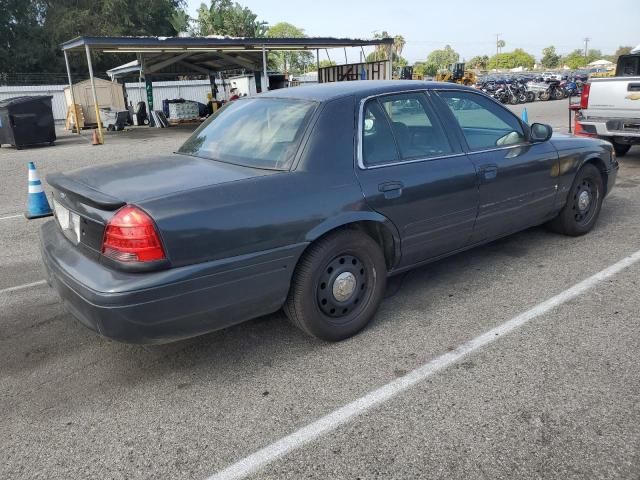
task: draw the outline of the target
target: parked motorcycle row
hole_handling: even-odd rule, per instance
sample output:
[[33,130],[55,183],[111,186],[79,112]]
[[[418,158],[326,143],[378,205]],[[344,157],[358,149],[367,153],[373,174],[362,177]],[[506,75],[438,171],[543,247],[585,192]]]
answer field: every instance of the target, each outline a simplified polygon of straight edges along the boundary
[[493,97],[502,103],[515,105],[515,104],[531,102],[538,100],[543,101],[563,99],[572,96],[580,96],[583,84],[587,80],[577,76],[567,76],[561,79],[537,77],[520,77],[494,78],[487,78],[481,79],[476,83],[475,87]]

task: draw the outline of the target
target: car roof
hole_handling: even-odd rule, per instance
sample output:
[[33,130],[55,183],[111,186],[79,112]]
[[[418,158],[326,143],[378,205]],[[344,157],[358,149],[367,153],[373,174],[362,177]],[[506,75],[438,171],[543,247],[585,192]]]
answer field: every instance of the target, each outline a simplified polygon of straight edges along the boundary
[[347,96],[354,96],[363,97],[387,93],[399,92],[416,89],[453,88],[462,90],[471,88],[452,83],[411,80],[360,80],[354,81],[331,82],[305,86],[299,86],[274,90],[261,94],[262,97],[295,98],[323,102]]

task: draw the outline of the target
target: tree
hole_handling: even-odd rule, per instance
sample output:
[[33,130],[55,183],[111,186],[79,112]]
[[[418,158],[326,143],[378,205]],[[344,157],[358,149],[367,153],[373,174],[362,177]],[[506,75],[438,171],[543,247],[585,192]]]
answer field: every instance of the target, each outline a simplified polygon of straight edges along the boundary
[[[269,54],[270,58],[273,58],[277,69],[283,72],[300,73],[306,71],[307,67],[313,63],[314,58],[312,52],[287,52],[283,51]],[[303,29],[298,28],[291,24],[286,22],[280,22],[268,28],[266,35],[268,37],[302,38],[306,36]]]
[[188,32],[190,28],[191,19],[187,12],[181,9],[174,11],[169,20],[171,25],[177,33]]
[[488,65],[489,59],[488,55],[484,55],[480,56],[476,56],[471,58],[467,63],[469,67],[482,70],[486,70]]
[[[377,32],[374,33],[374,38],[376,39],[393,38],[394,41],[391,47],[392,59],[392,68],[395,70],[408,64],[407,60],[401,56],[402,51],[406,43],[402,35],[396,35],[393,37],[386,31],[382,31],[381,33]],[[366,61],[369,62],[388,60],[388,45],[376,45],[375,50],[366,57]]]
[[242,6],[238,3],[231,0],[211,0],[209,8],[203,2],[198,10],[197,25],[197,33],[202,36],[213,35],[218,35],[236,37],[250,37],[255,38],[264,37],[267,30],[267,22],[257,21],[257,15],[248,8]]
[[426,76],[430,76],[432,77],[436,75],[438,68],[437,64],[426,62],[416,62],[413,67],[414,69],[414,73],[418,75]]
[[542,54],[541,63],[544,68],[555,68],[559,66],[560,61],[561,57],[557,54],[554,46],[550,46],[542,49]]
[[[64,73],[66,69],[60,44],[80,35],[105,36],[171,36],[177,33],[171,23],[173,15],[183,6],[183,0],[113,0],[97,2],[93,0],[0,0],[0,70],[10,73]],[[131,60],[133,56],[121,56],[93,53],[93,69],[98,75],[115,65]],[[72,70],[76,67],[86,73],[86,65],[80,56],[71,55]]]
[[490,58],[487,65],[488,69],[510,69],[520,67],[529,68],[533,68],[535,64],[535,60],[534,56],[526,52],[522,49],[516,49],[512,52],[501,53]]
[[401,35],[396,35],[392,38],[394,38],[393,49],[394,53],[401,58],[402,52],[406,44],[406,42],[403,36]]
[[588,63],[602,58],[602,54],[600,50],[595,49],[591,49],[587,52],[587,56],[584,55],[584,51],[580,49],[576,49],[570,53],[562,58],[562,63],[572,69],[577,69],[585,67]]
[[326,59],[319,61],[319,67],[322,68],[333,66],[337,65],[336,64],[336,62]]
[[450,45],[446,45],[444,49],[440,49],[434,50],[428,55],[427,59],[427,63],[436,65],[437,69],[441,69],[446,68],[450,65],[459,61],[460,56]]
[[625,55],[630,53],[633,48],[634,47],[628,46],[620,46],[615,52],[613,55],[607,56],[607,59],[613,62],[613,63],[617,63],[618,58],[622,55]]

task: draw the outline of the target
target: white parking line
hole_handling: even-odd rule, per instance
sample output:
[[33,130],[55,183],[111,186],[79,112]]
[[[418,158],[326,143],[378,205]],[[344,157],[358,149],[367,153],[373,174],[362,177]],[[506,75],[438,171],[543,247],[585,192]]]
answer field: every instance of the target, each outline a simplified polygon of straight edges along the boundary
[[8,216],[2,217],[0,217],[0,220],[4,220],[13,219],[21,217],[25,218],[23,214],[17,214],[15,215]]
[[3,289],[0,289],[0,294],[13,292],[41,285],[46,284],[46,280],[41,280],[34,282],[20,285]]
[[442,355],[399,378],[334,411],[308,425],[244,458],[211,476],[207,480],[234,480],[244,478],[277,459],[305,445],[334,430],[370,409],[386,402],[471,353],[493,342],[501,336],[511,332],[519,327],[582,294],[601,282],[639,261],[640,250],[549,299],[522,313],[508,321],[459,346],[454,350]]

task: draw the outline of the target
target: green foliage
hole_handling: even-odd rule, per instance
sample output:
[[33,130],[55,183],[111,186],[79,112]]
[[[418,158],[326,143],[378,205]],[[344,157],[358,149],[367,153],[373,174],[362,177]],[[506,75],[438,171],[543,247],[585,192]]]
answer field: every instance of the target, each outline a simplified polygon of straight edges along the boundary
[[337,65],[336,62],[326,59],[319,61],[319,67],[322,68],[333,66]]
[[530,54],[521,49],[516,49],[512,52],[508,52],[495,55],[489,59],[487,66],[490,69],[510,69],[520,67],[529,68],[533,68],[535,64],[535,58]]
[[592,49],[587,52],[587,56],[584,55],[584,51],[580,49],[576,49],[567,55],[562,58],[562,64],[567,66],[572,69],[577,69],[585,67],[588,63],[602,58],[602,54],[600,50]]
[[[171,23],[172,17],[183,5],[183,0],[104,0],[99,2],[92,0],[0,0],[0,71],[10,73],[19,73],[42,72],[61,73],[66,71],[63,56],[59,44],[81,35],[104,36],[118,36],[137,35],[168,36],[175,35],[176,31]],[[124,56],[102,55],[94,54],[94,69],[97,74],[103,74],[105,70],[132,59]],[[84,60],[72,57],[72,68],[76,63],[81,71],[86,71]]]
[[169,21],[174,30],[179,33],[182,32],[189,32],[191,19],[190,17],[184,10],[180,9],[174,12],[170,17]]
[[[393,38],[394,41],[391,47],[392,57],[392,68],[395,70],[408,65],[407,60],[401,56],[403,50],[406,42],[402,35],[397,35],[393,36],[386,31],[374,33],[374,39]],[[366,61],[369,62],[388,60],[388,45],[377,45],[374,50],[375,51],[366,56]]]
[[480,55],[482,56],[478,56],[472,57],[467,63],[467,67],[475,69],[486,70],[489,60],[489,56],[487,55]]
[[632,46],[620,46],[613,55],[610,55],[605,58],[616,64],[618,59],[621,55],[625,55],[630,53],[633,48]]
[[[366,62],[373,62],[378,61],[387,60],[387,53],[383,50],[378,51],[376,50],[366,56]],[[408,65],[408,61],[404,58],[392,51],[392,68],[395,70],[407,65]]]
[[555,68],[559,67],[561,56],[557,54],[554,46],[550,46],[542,49],[542,54],[541,63],[544,68]]
[[426,62],[416,62],[413,67],[414,68],[413,72],[418,75],[426,76],[430,76],[432,77],[436,75],[438,68],[437,64]]
[[[314,64],[314,55],[310,52],[289,52],[283,51],[268,54],[274,67],[279,71],[297,74],[307,71],[310,65]],[[267,37],[295,38],[301,38],[306,37],[304,30],[286,22],[280,22],[268,28],[266,34]]]
[[450,65],[459,61],[460,55],[450,45],[446,45],[444,49],[440,49],[434,50],[428,55],[427,59],[427,63],[436,65],[436,70],[441,69],[445,69]]
[[267,29],[267,22],[257,21],[257,15],[248,8],[242,6],[238,3],[231,0],[211,0],[209,8],[203,2],[198,10],[197,25],[196,33],[202,36],[212,35],[216,35],[236,37],[251,37],[256,38],[265,36]]

